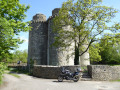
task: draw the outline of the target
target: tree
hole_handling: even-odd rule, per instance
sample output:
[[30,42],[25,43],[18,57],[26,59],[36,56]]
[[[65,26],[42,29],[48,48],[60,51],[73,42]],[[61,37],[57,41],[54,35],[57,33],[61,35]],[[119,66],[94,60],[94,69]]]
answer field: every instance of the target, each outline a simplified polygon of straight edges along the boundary
[[7,56],[7,62],[10,63],[17,63],[18,61],[22,61],[22,63],[27,63],[27,54],[28,56],[27,50],[22,51],[18,50],[16,50],[16,51],[12,53],[8,58]]
[[19,0],[0,0],[0,83],[2,79],[2,75],[4,70],[5,64],[2,62],[1,61],[8,57],[10,55],[9,51],[14,49],[14,48],[18,46],[18,44],[22,43],[19,38],[15,38],[16,35],[20,35],[18,34],[22,31],[25,31],[23,32],[30,30],[30,27],[27,25],[30,23],[26,22],[23,22],[23,20],[24,20],[26,16],[25,13],[29,8],[29,6],[26,6],[19,3]]
[[22,51],[16,50],[18,51],[14,52],[14,59],[17,63],[17,61],[22,61],[24,63],[28,62],[27,61],[27,50]]
[[[60,10],[58,15],[54,18],[53,22],[54,26],[53,29],[56,34],[55,41],[53,45],[57,47],[60,47],[64,48],[65,51],[66,47],[70,47],[74,41],[74,52],[73,52],[75,56],[75,64],[79,64],[79,56],[81,56],[86,52],[87,52],[92,43],[97,42],[99,39],[100,41],[100,36],[104,36],[105,31],[114,32],[118,33],[119,27],[120,29],[119,23],[114,23],[113,25],[109,26],[108,27],[108,23],[110,23],[112,18],[114,18],[116,13],[117,13],[117,10],[111,7],[103,6],[99,5],[102,3],[102,0],[68,0],[68,1],[63,3],[62,7]],[[69,30],[65,30],[64,28],[68,26],[69,26],[73,29]]]
[[6,68],[6,67],[5,63],[1,62],[0,63],[0,85],[1,85],[3,77],[4,71]]
[[102,61],[101,61],[97,63],[104,64],[120,64],[120,52],[119,54],[120,50],[119,48],[120,44],[120,40],[118,37],[117,41],[114,37],[110,38],[110,34],[107,34],[107,35],[103,37],[103,40],[102,38],[99,44],[101,48],[99,53],[100,53]]
[[98,62],[102,60],[101,57],[100,52],[101,48],[99,43],[93,43],[90,47],[89,49],[90,59],[91,64],[97,63]]
[[24,50],[22,53],[22,61],[23,63],[27,63],[27,59],[28,55],[27,50]]
[[9,56],[9,50],[13,50],[16,46],[17,48],[19,43],[20,45],[22,42],[19,38],[15,38],[16,35],[19,35],[20,32],[23,31],[25,32],[29,30],[31,28],[28,26],[29,22],[23,22],[23,20],[24,20],[26,16],[25,13],[29,8],[29,6],[26,6],[19,3],[19,0],[0,0],[0,61],[4,59],[8,54]]
[[111,38],[111,34],[106,34],[105,36],[104,34],[104,38],[103,36],[100,41],[91,45],[89,50],[90,52],[90,59],[93,65],[94,64],[120,64],[120,52],[119,54],[120,50],[120,38],[116,38],[118,39],[115,38],[120,34],[116,34],[112,35],[112,36]]

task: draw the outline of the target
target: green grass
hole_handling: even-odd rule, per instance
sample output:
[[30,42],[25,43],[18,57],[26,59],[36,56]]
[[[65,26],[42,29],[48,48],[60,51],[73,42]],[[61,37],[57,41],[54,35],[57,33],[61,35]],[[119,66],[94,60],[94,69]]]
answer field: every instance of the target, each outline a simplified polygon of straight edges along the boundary
[[20,78],[19,74],[18,76],[17,74],[22,73],[20,74],[25,74],[30,75],[30,73],[26,70],[21,70],[18,68],[7,68],[5,73],[11,75],[15,77]]
[[8,74],[18,78],[20,78],[20,76],[16,74],[11,72],[11,70],[7,70],[6,69],[5,74]]
[[120,79],[116,79],[118,80],[110,80],[110,82],[120,82]]
[[20,78],[20,76],[16,74],[12,73],[8,73],[8,74],[13,76],[17,78]]
[[112,66],[120,66],[120,65],[109,65]]
[[112,80],[115,81],[120,82],[120,79],[116,80]]
[[88,72],[87,67],[88,66],[83,66],[85,67],[81,67],[82,71],[85,73],[87,73]]
[[9,68],[7,69],[11,72],[20,73],[28,75],[31,75],[28,70],[20,70],[16,68]]

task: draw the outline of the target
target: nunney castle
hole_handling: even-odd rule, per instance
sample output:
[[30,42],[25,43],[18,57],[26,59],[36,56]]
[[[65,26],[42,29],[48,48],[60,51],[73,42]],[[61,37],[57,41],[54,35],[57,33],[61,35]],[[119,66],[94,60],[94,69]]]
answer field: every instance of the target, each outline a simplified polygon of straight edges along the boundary
[[[72,53],[71,49],[67,49],[67,51],[59,51],[58,48],[57,48],[53,46],[51,48],[51,46],[54,41],[54,34],[52,28],[53,24],[52,23],[53,18],[59,13],[60,8],[55,8],[52,12],[52,16],[50,16],[47,20],[46,17],[44,14],[37,14],[34,16],[33,17],[32,22],[31,20],[31,25],[29,25],[33,28],[31,29],[33,30],[29,31],[29,38],[28,55],[28,62],[29,64],[30,60],[34,60],[34,64],[39,65],[51,65],[56,66],[60,65],[58,66],[69,65],[74,65],[74,55],[71,55],[68,59],[67,57],[69,56],[67,56],[71,51]],[[90,64],[89,57],[89,53],[87,52],[85,53],[81,56],[79,61],[80,63],[80,65],[85,65],[85,66]],[[70,29],[70,27],[65,27],[68,29]]]

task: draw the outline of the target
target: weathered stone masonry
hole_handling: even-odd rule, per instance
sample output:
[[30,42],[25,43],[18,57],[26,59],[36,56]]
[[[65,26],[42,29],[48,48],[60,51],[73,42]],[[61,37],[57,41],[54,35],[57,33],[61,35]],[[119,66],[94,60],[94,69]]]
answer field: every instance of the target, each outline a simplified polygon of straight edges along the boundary
[[[72,52],[71,51],[68,47],[67,51],[58,51],[58,48],[52,47],[51,46],[54,41],[54,34],[52,29],[53,23],[52,25],[53,21],[52,21],[55,16],[59,13],[60,8],[57,8],[52,11],[52,16],[47,19],[49,20],[47,20],[45,15],[41,14],[35,14],[37,15],[33,16],[33,20],[30,22],[32,22],[30,26],[33,28],[31,29],[33,30],[29,31],[29,38],[28,55],[28,64],[29,66],[30,60],[34,60],[34,64],[37,65],[55,65],[53,66],[62,65],[74,65],[74,55],[70,55],[72,56],[67,60],[68,54]],[[89,53],[87,52],[82,56],[81,55],[80,61],[82,62],[79,62],[85,65],[89,65],[90,64],[89,59]],[[67,31],[68,30],[72,29],[70,27],[66,27]]]
[[37,14],[33,17],[32,24],[31,22],[32,29],[29,33],[29,41],[30,39],[29,43],[28,56],[28,60],[32,59],[33,60],[34,60],[36,64],[40,64],[45,65],[47,64],[46,58],[47,60],[47,32],[48,34],[47,29],[47,23],[44,21],[46,21],[46,17],[42,14]]
[[37,77],[44,78],[53,79],[57,79],[61,72],[61,68],[64,67],[66,69],[72,71],[70,72],[74,72],[78,69],[76,68],[80,68],[80,66],[79,65],[71,66],[50,66],[46,65],[48,66],[42,65],[35,65],[33,69],[33,75]]
[[120,66],[116,66],[104,65],[88,65],[88,70],[89,74],[93,80],[98,80],[105,81],[112,80],[116,80],[120,79]]

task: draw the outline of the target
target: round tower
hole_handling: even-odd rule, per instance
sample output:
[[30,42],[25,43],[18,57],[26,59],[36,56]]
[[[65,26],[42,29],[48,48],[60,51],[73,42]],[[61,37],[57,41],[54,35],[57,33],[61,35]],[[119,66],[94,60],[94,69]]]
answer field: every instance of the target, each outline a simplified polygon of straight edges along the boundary
[[[59,61],[58,59],[58,55],[57,48],[56,48],[53,46],[52,45],[54,41],[54,37],[55,35],[52,29],[53,25],[53,21],[52,21],[56,14],[56,13],[53,9],[52,14],[52,15],[53,16],[49,17],[48,22],[48,52],[47,56],[48,54],[47,59],[48,65],[58,65]],[[58,10],[57,9],[57,11],[58,11]]]
[[47,63],[47,31],[48,31],[47,29],[46,16],[42,14],[35,14],[37,15],[33,16],[33,18],[31,22],[31,25],[30,25],[32,28],[30,32],[29,30],[29,39],[28,54],[28,62],[29,64],[31,59],[32,60],[34,61],[34,64],[41,65],[46,65]]
[[[86,52],[81,56],[80,57],[80,64],[81,66],[85,66],[90,65],[90,61],[89,50]],[[86,49],[88,46],[87,44],[84,44],[83,47],[84,48]]]
[[60,10],[60,8],[55,8],[52,12],[52,16],[54,16],[58,14]]
[[[75,43],[73,42],[70,47],[66,48],[66,51],[59,51],[60,46],[59,48],[57,48],[51,45],[54,43],[54,39],[55,35],[52,29],[52,27],[54,27],[53,25],[53,21],[52,21],[55,16],[58,15],[60,8],[56,8],[52,11],[52,15],[48,20],[48,59],[49,65],[74,65],[74,55],[72,54],[74,51]],[[90,64],[89,57],[89,52],[84,53],[81,57],[80,55],[80,59],[79,62],[80,60],[80,65],[82,66],[86,66]],[[63,27],[64,30],[69,30],[67,31],[72,30],[72,27],[68,25],[68,26]],[[84,48],[88,48],[87,47],[86,43],[84,46],[83,44]]]
[[[53,32],[52,27],[54,27],[53,24],[53,18],[57,15],[58,15],[60,8],[56,8],[52,11],[52,15],[48,20],[48,58],[47,58],[50,66],[51,65],[74,65],[74,58],[72,56],[70,57],[68,55],[70,52],[68,48],[67,50],[69,51],[59,51],[60,47],[58,48],[57,48],[51,45],[54,43],[54,38],[56,34]],[[70,26],[66,26],[68,27],[64,28],[70,30],[71,29]],[[69,57],[69,59],[67,58]]]

